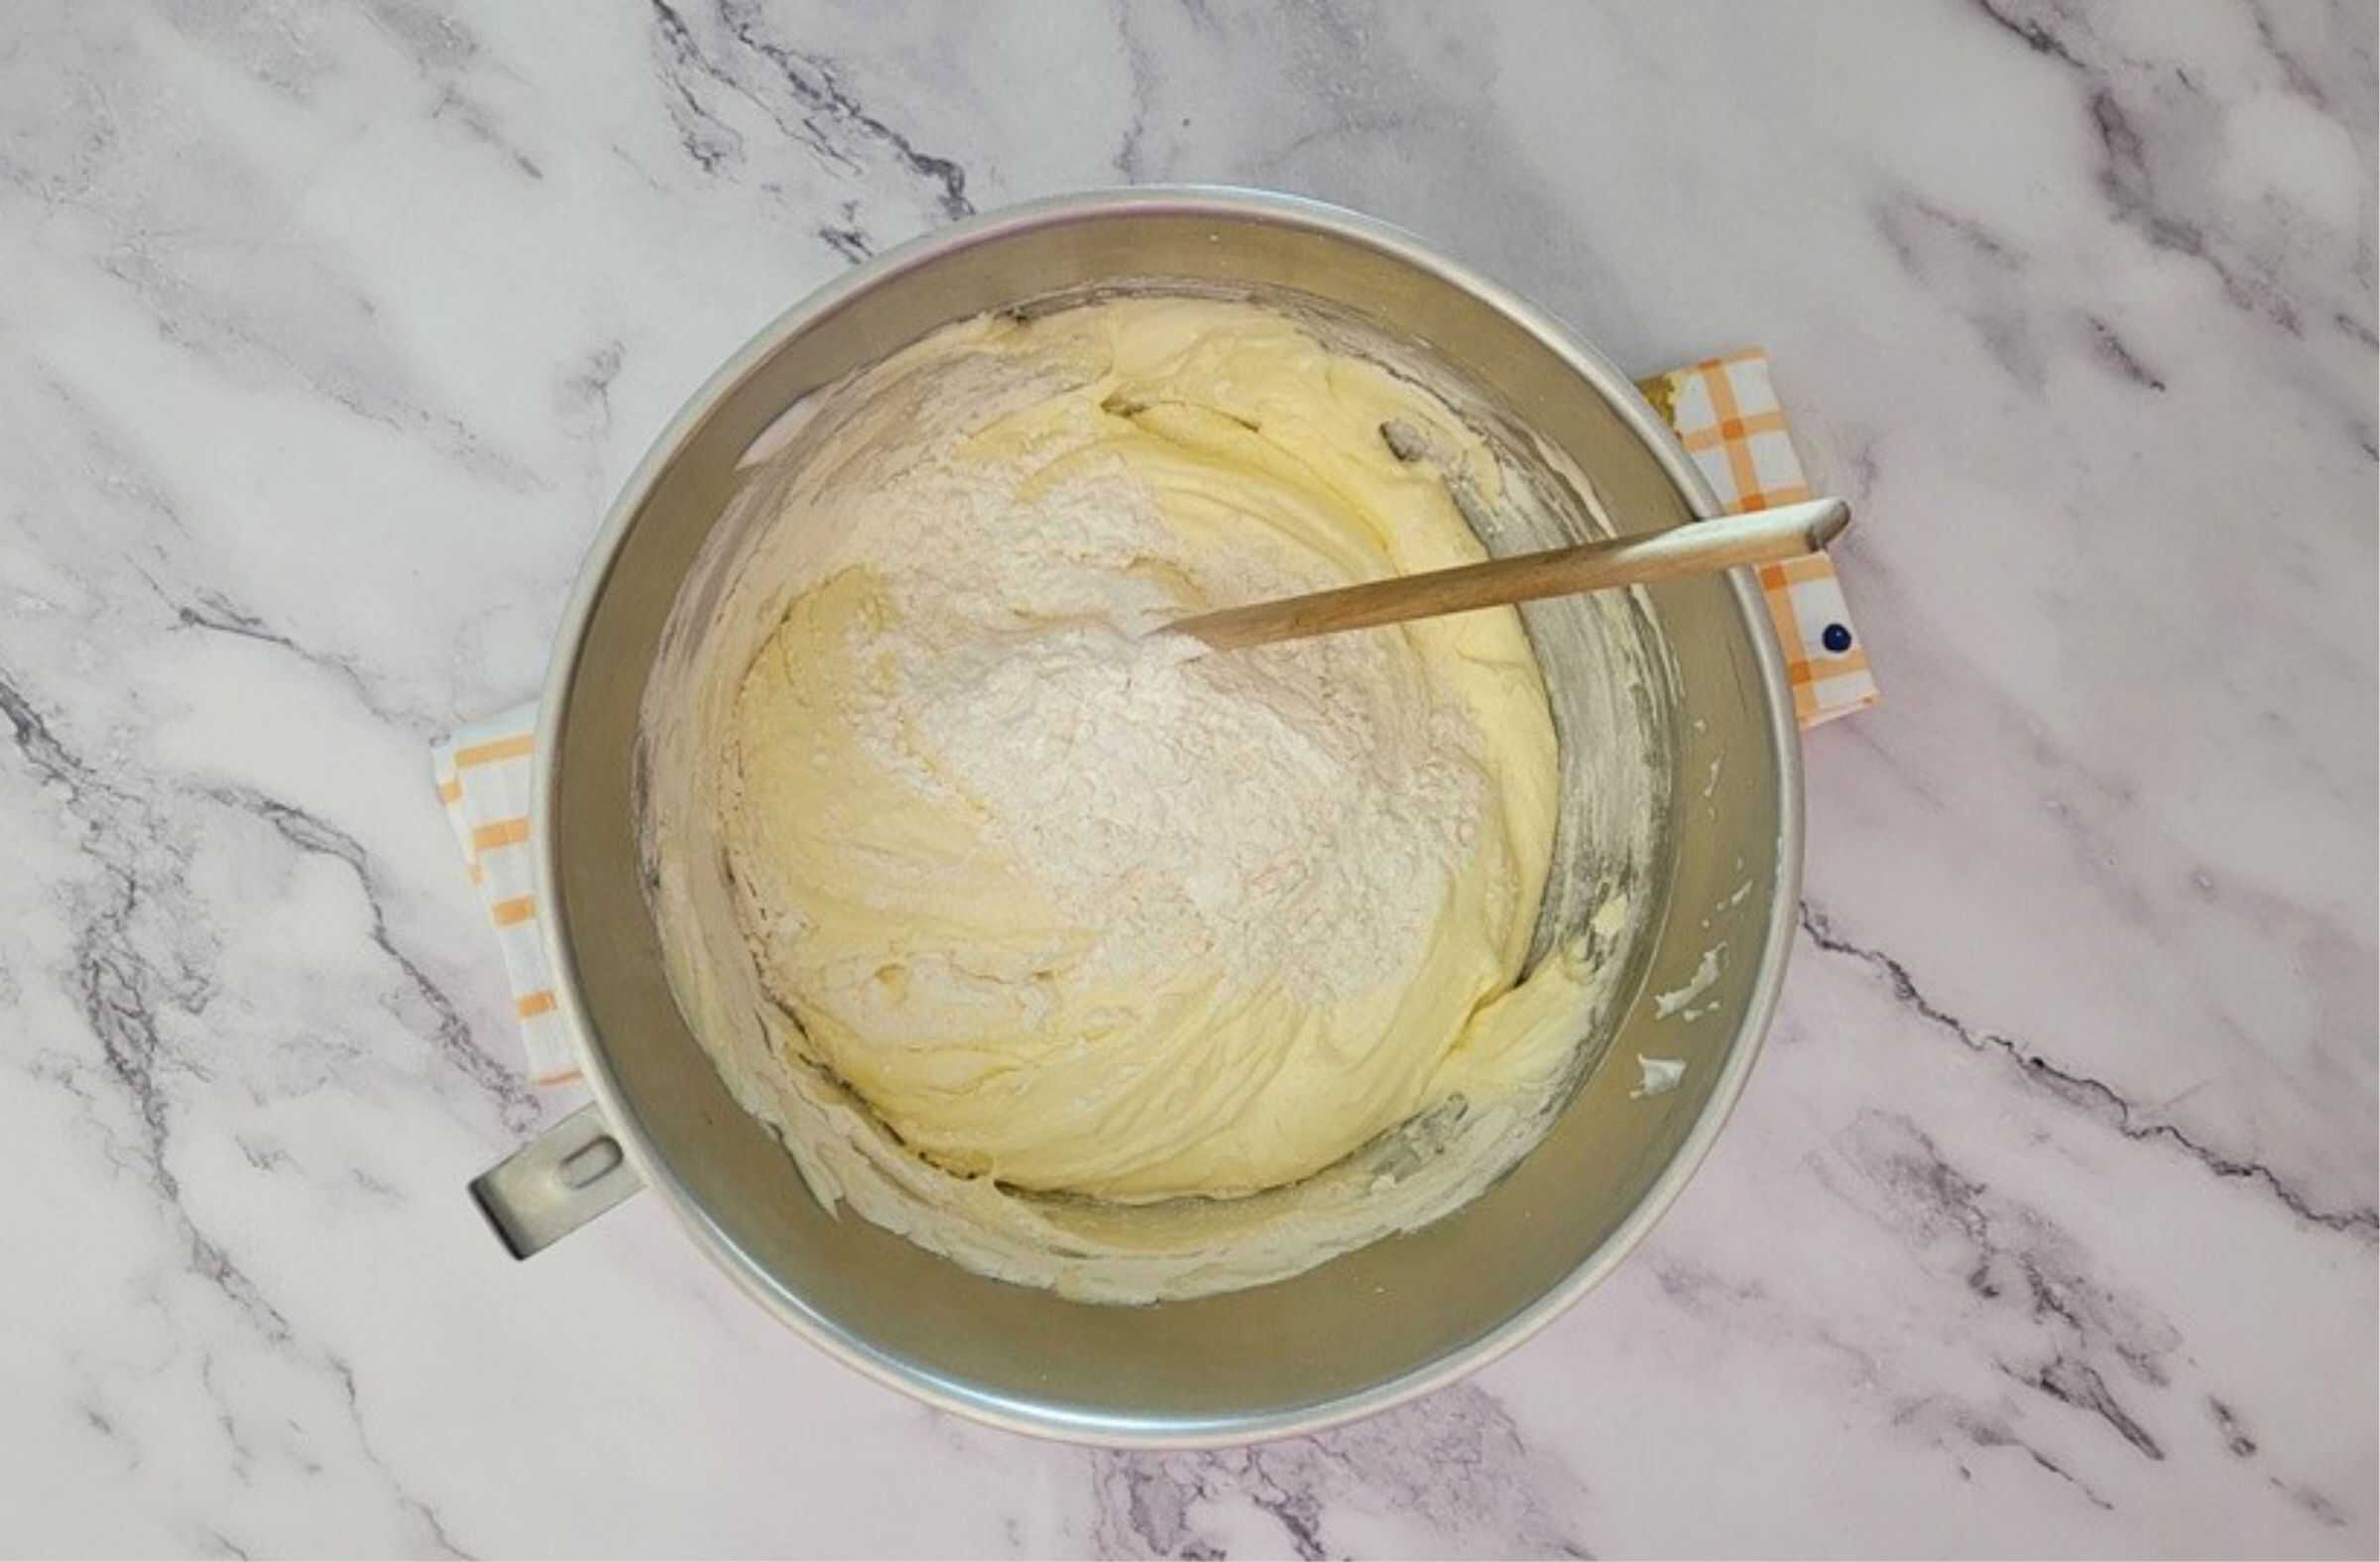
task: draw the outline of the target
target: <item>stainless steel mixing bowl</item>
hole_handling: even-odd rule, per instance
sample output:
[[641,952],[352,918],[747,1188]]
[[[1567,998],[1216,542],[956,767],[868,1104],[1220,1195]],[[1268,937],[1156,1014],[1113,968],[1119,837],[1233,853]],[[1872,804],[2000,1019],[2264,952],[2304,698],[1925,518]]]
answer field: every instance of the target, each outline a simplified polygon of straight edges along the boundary
[[[513,1251],[527,1255],[645,1185],[665,1201],[694,1244],[790,1327],[851,1366],[939,1406],[1023,1431],[1119,1445],[1212,1445],[1307,1431],[1375,1411],[1449,1382],[1518,1344],[1603,1278],[1645,1234],[1707,1152],[1742,1086],[1772,1013],[1792,937],[1801,856],[1800,772],[1791,696],[1756,584],[1747,571],[1654,587],[1650,597],[1676,663],[1666,846],[1640,980],[1602,1058],[1545,1140],[1486,1195],[1444,1221],[1258,1289],[1142,1307],[1096,1306],[983,1278],[849,1214],[838,1219],[814,1201],[771,1132],[736,1106],[674,1003],[639,870],[634,763],[640,700],[678,588],[735,488],[738,457],[796,400],[953,320],[1124,277],[1302,293],[1422,344],[1587,474],[1620,532],[1669,528],[1718,511],[1708,485],[1625,376],[1536,307],[1398,231],[1347,211],[1280,195],[1210,189],[1135,189],[1063,198],[992,213],[889,253],[812,296],[762,333],[696,395],[627,484],[595,544],[563,622],[540,714],[534,840],[546,950],[596,1102],[472,1186]],[[1689,985],[1715,937],[1705,920],[1726,904],[1727,957],[1686,1017],[1652,996]],[[1638,1054],[1683,1061],[1677,1087],[1639,1098]]]

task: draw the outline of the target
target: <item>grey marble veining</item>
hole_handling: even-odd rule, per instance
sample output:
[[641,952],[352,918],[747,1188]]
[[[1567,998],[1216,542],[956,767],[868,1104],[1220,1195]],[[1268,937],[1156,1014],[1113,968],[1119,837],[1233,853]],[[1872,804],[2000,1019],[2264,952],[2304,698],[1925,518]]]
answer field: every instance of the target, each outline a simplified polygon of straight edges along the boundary
[[[2375,1549],[2376,966],[2374,15],[2364,3],[1677,5],[811,7],[727,1],[36,4],[0,24],[0,1123],[16,1282],[0,1293],[0,1533],[24,1552],[1375,1555],[1863,1553],[2361,1554]],[[459,1184],[552,1110],[519,1082],[501,979],[424,778],[428,736],[527,693],[601,505],[683,395],[768,317],[845,267],[929,226],[1038,192],[1143,180],[1224,180],[1313,192],[1396,219],[1502,277],[1643,371],[1753,341],[1769,346],[1808,460],[1863,513],[1843,564],[1888,703],[1809,737],[1811,849],[1801,942],[1772,1045],[1715,1157],[1640,1255],[1546,1335],[1462,1386],[1332,1436],[1215,1454],[1145,1457],[1042,1446],[948,1421],[852,1378],[751,1309],[641,1200],[528,1266],[500,1258]]]

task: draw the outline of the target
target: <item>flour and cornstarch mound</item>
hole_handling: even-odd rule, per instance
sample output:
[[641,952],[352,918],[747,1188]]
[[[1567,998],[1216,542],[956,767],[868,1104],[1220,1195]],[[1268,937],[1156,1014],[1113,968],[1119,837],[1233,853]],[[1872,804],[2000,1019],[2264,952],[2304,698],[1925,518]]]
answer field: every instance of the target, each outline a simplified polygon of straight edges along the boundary
[[[1192,1295],[1274,1279],[1460,1206],[1528,1148],[1557,1105],[1614,958],[1583,939],[1558,940],[1528,966],[1552,863],[1564,780],[1543,677],[1518,615],[1502,609],[1225,654],[1159,631],[1184,614],[1485,557],[1466,516],[1501,502],[1503,479],[1478,437],[1431,392],[1250,303],[1142,298],[950,326],[798,410],[756,464],[734,549],[691,594],[647,709],[655,906],[680,1003],[740,1103],[775,1127],[814,1192],[989,1274],[1106,1301]],[[1613,897],[1596,924],[1611,934],[1631,913]]]

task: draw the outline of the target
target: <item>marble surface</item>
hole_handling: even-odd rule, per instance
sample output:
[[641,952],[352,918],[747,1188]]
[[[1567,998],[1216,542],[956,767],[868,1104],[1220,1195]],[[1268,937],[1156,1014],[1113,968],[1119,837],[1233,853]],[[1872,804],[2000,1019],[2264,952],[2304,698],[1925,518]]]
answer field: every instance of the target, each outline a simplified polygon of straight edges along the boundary
[[[0,1289],[0,1549],[13,1552],[1397,1555],[1686,1553],[2364,1554],[2376,1548],[2374,14],[2362,3],[2069,4],[801,7],[742,2],[20,1],[0,12],[0,1119],[10,1282]],[[1163,178],[1238,180],[1317,193],[1402,221],[1521,288],[1642,371],[1752,341],[1771,347],[1811,464],[1862,511],[1844,568],[1888,703],[1808,738],[1811,837],[1803,934],[1771,1045],[1720,1149],[1639,1256],[1544,1336],[1463,1386],[1336,1435],[1221,1454],[1134,1458],[1034,1443],[939,1418],[829,1364],[739,1298],[643,1199],[528,1266],[497,1253],[460,1186],[553,1110],[521,1083],[500,973],[424,777],[426,739],[531,690],[602,504],[674,407],[717,361],[806,289],[903,235],[1036,192]]]

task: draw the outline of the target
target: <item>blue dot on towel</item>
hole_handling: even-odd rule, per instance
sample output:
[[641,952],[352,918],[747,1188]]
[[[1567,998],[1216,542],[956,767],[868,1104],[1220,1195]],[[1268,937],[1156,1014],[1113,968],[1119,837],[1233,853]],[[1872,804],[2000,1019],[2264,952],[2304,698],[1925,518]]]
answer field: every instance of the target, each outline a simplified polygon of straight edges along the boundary
[[1847,653],[1852,645],[1852,635],[1846,626],[1841,623],[1829,623],[1821,635],[1822,644],[1829,653],[1840,655]]

